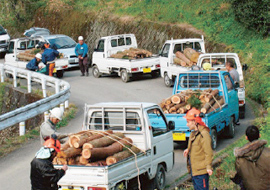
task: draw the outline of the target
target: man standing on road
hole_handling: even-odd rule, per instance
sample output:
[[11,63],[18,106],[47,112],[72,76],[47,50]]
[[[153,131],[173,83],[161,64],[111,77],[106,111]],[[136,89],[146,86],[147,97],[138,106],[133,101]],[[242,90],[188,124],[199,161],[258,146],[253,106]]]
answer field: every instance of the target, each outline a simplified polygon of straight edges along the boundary
[[79,59],[79,66],[82,74],[81,75],[81,76],[85,76],[85,72],[86,72],[86,76],[88,76],[89,75],[88,70],[88,60],[87,55],[88,51],[88,47],[86,43],[84,43],[84,40],[82,36],[79,36],[78,39],[78,43],[75,48],[75,53],[76,55]]
[[263,190],[270,189],[270,148],[266,147],[267,141],[263,140],[258,140],[260,137],[259,129],[255,126],[251,125],[246,130],[246,138],[249,142],[241,148],[237,148],[233,151],[236,158],[235,167],[237,172],[236,176],[238,176],[238,182],[240,183],[241,189],[259,190]]
[[45,43],[44,46],[45,49],[42,55],[42,61],[45,65],[46,63],[46,74],[50,76],[53,76],[53,72],[55,65],[55,63],[51,62],[55,60],[55,58],[59,56],[59,52],[57,50],[53,49],[50,48],[50,44],[49,43]]
[[35,58],[30,61],[26,66],[27,69],[32,71],[36,71],[39,70],[39,66],[38,66],[42,58],[42,55],[39,53],[38,52],[35,56]]
[[56,132],[56,124],[60,121],[62,120],[62,116],[63,116],[62,110],[58,107],[51,109],[50,111],[50,115],[48,120],[43,123],[42,124],[40,127],[40,136],[41,144],[43,144],[47,139],[51,137],[52,133],[53,134],[57,135],[61,143],[62,143],[66,142],[62,139],[65,138],[69,135],[63,134],[59,134],[61,133]]
[[234,81],[234,83],[239,83],[239,74],[234,67],[234,64],[233,63],[228,61],[227,63],[226,61],[226,68],[228,72],[229,72],[231,76]]
[[52,163],[53,159],[55,158],[57,154],[60,150],[61,145],[56,136],[53,136],[55,137],[49,139],[45,142],[43,147],[37,152],[35,158],[32,160],[31,165],[31,172],[30,176],[32,188],[32,190],[58,190],[58,187],[57,182],[64,176],[67,169],[68,169],[67,165],[63,165],[63,167],[59,170],[60,169],[55,169]]
[[211,145],[211,138],[209,133],[209,129],[202,120],[200,116],[200,111],[194,108],[188,111],[185,117],[187,121],[187,125],[192,132],[191,132],[188,144],[188,148],[184,152],[184,157],[187,157],[187,168],[191,175],[193,184],[195,190],[209,190],[209,175],[212,175],[212,166],[211,166],[213,158],[213,151]]

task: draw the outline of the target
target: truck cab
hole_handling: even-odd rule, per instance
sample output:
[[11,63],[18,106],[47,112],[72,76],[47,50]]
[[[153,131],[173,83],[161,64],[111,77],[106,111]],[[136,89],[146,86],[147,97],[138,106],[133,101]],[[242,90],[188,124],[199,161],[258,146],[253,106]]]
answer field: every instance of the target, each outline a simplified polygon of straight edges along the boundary
[[247,65],[245,64],[242,65],[238,56],[236,53],[209,53],[205,54],[202,54],[199,56],[197,65],[201,68],[203,69],[203,65],[206,63],[210,63],[211,67],[211,70],[226,70],[225,66],[228,61],[234,64],[234,67],[237,71],[239,75],[239,86],[237,89],[239,101],[239,112],[240,118],[244,118],[245,116],[245,85],[244,81],[243,70],[247,70]]
[[191,48],[201,53],[205,53],[205,46],[204,37],[200,38],[179,39],[175,39],[167,40],[163,46],[159,56],[160,62],[160,73],[161,75],[164,79],[164,83],[167,87],[171,87],[173,84],[176,77],[179,73],[184,72],[190,70],[190,68],[177,65],[173,63],[173,59],[175,58],[175,53],[178,51],[183,52],[185,48]]

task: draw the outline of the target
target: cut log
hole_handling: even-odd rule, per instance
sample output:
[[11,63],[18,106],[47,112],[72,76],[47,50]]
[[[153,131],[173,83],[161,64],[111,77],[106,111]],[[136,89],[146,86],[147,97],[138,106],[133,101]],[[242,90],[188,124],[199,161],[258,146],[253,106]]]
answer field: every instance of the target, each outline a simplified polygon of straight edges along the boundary
[[210,113],[218,108],[224,104],[224,99],[222,96],[221,99],[216,102],[215,103],[208,111],[207,113]]
[[94,134],[91,136],[87,136],[81,137],[79,141],[78,142],[74,142],[73,147],[78,148],[82,147],[84,144],[93,140],[101,138],[109,134],[111,134],[114,132],[111,130],[107,130],[109,131],[103,132],[100,134],[96,134],[93,132]]
[[189,104],[184,107],[188,110],[190,110],[191,109],[191,105]]
[[107,147],[97,148],[88,149],[84,149],[82,152],[82,156],[87,159],[91,158],[92,162],[94,160],[101,160],[118,152],[121,152],[123,149],[124,148],[123,145],[126,146],[130,147],[132,143],[132,140],[129,138],[126,137],[122,139],[116,142],[115,142],[111,145]]
[[89,163],[89,159],[87,159],[82,156],[80,156],[79,159],[80,164],[85,165]]
[[182,107],[186,105],[188,103],[185,102],[183,102],[174,106],[176,109],[177,110]]
[[159,105],[161,108],[162,110],[165,106],[165,103],[163,102],[162,101]]
[[121,139],[125,137],[123,133],[113,133],[115,134],[111,134],[107,136],[97,139],[94,140],[84,144],[83,147],[83,149],[87,149],[103,147],[108,146],[115,142],[116,141]]
[[168,105],[172,103],[171,101],[171,97],[170,97],[166,99],[165,100],[165,105]]
[[207,113],[207,112],[210,108],[215,102],[215,101],[213,98],[210,102],[206,102],[202,108],[201,107],[201,112],[205,114]]
[[188,110],[185,105],[184,107],[182,107],[178,109],[178,113],[183,114],[187,112]]
[[83,149],[77,148],[79,149],[72,147],[71,147],[66,150],[61,152],[64,154],[62,154],[64,158],[67,158],[76,156],[80,154],[81,154],[82,150]]
[[[124,159],[134,155],[130,150],[124,150],[124,151],[117,153],[112,156],[107,157],[106,161],[107,165],[110,165],[118,162]],[[130,149],[136,154],[140,152],[140,151],[137,147],[133,146]]]
[[67,161],[68,165],[78,165],[79,163],[80,156],[75,156],[77,157],[68,158]]
[[177,110],[174,106],[169,109],[169,113],[176,112]]
[[166,110],[165,109],[164,114],[169,114],[169,112],[170,111]]
[[82,131],[76,134],[72,134],[74,135],[69,136],[69,140],[68,140],[70,147],[73,147],[74,144],[80,141],[81,138],[86,138],[92,135],[91,131]]
[[167,110],[168,110],[176,104],[172,103],[170,104],[165,106]]
[[175,54],[177,58],[181,59],[183,61],[187,64],[190,65],[190,61],[184,54],[179,51],[178,50]]
[[67,141],[62,145],[61,146],[61,151],[63,151],[69,148],[70,148],[69,142]]
[[186,57],[191,61],[197,63],[199,55],[201,54],[195,50],[191,48],[185,48],[183,52]]
[[209,94],[205,97],[205,101],[208,102],[210,102],[213,97],[218,95],[219,91],[220,90],[216,89],[214,90]]
[[181,103],[182,100],[180,95],[178,94],[176,94],[171,97],[171,102],[175,104],[177,104]]
[[174,64],[179,65],[185,67],[187,66],[187,63],[180,59],[181,58],[175,57],[173,60],[173,62]]

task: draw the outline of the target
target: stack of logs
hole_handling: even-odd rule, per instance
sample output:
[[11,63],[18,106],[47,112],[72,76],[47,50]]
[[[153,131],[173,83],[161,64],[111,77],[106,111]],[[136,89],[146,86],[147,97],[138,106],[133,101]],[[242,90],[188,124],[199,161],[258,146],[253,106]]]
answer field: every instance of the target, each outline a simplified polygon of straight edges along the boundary
[[112,54],[111,56],[112,58],[129,59],[134,59],[143,58],[152,57],[152,53],[149,51],[142,49],[135,48],[131,48],[123,51],[120,51],[115,54]]
[[175,54],[175,56],[176,56],[173,61],[174,61],[174,65],[175,64],[186,67],[190,67],[194,65],[196,65],[196,64],[198,60],[198,56],[199,58],[200,53],[196,51],[191,48],[187,48],[185,49],[184,50],[182,54],[180,51],[177,51]]
[[71,135],[66,143],[62,145],[61,150],[57,155],[53,162],[55,164],[63,164],[74,165],[97,166],[105,166],[113,164],[118,162],[122,160],[140,152],[138,148],[132,145],[133,141],[122,133],[113,133],[113,131],[95,131],[89,130],[87,131],[82,131],[78,133]]
[[[30,61],[35,58],[36,52],[40,53],[41,55],[43,52],[43,50],[38,51],[38,49],[34,48],[35,49],[27,50],[18,54],[17,57],[20,61]],[[59,56],[56,58],[64,58],[64,54],[63,53],[59,53]]]
[[165,114],[183,114],[185,113],[193,107],[193,105],[189,104],[188,101],[192,96],[194,96],[200,100],[201,104],[201,112],[207,114],[211,112],[216,110],[216,109],[221,107],[224,103],[224,98],[221,96],[219,96],[219,91],[218,89],[212,90],[213,89],[197,90],[194,91],[190,89],[189,90],[183,91],[178,94],[176,94],[166,99],[165,99],[159,104]]

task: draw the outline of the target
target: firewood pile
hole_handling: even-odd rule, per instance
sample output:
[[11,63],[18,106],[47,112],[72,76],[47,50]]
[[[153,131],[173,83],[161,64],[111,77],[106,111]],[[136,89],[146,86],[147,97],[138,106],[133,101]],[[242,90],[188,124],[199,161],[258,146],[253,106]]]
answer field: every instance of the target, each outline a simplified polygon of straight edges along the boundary
[[188,48],[184,49],[183,53],[182,53],[179,51],[178,50],[175,54],[176,57],[173,60],[174,64],[175,64],[185,67],[190,67],[197,64],[198,58],[200,54],[200,53],[195,50],[194,50],[192,48]]
[[201,112],[207,114],[221,107],[224,103],[224,98],[221,96],[219,96],[219,91],[218,89],[212,90],[213,89],[198,90],[194,90],[188,89],[163,100],[160,104],[159,104],[165,114],[184,114],[193,107],[194,107],[201,110]]
[[[38,53],[42,54],[44,51],[40,49],[34,48],[30,50],[27,50],[18,54],[17,57],[20,61],[30,61],[36,57],[34,56]],[[64,54],[63,53],[59,53],[59,56],[56,58],[64,58]]]
[[131,48],[123,51],[120,51],[115,54],[113,54],[112,53],[111,58],[128,59],[136,59],[143,58],[152,57],[152,53],[149,51],[142,49],[135,48]]
[[54,159],[53,163],[63,165],[63,164],[74,165],[97,166],[105,166],[113,164],[132,156],[140,152],[140,149],[132,145],[133,141],[122,133],[118,132],[114,134],[112,130],[104,131],[97,131],[90,130],[86,131],[82,131],[78,133],[71,135],[66,143],[62,145],[61,150]]

